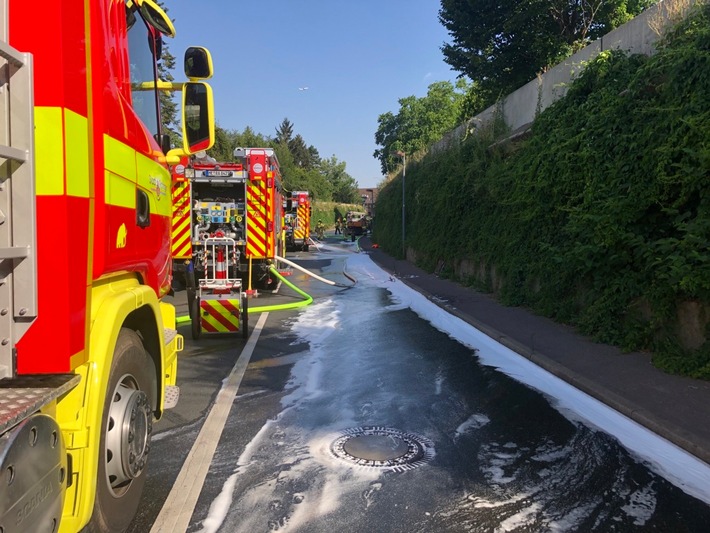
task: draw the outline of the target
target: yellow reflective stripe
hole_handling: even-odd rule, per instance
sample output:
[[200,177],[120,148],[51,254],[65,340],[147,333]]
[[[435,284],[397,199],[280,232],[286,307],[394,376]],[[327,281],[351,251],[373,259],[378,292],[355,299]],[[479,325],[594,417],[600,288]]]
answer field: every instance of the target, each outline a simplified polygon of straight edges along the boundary
[[172,194],[171,187],[172,179],[169,170],[154,160],[142,154],[136,154],[137,158],[138,185],[149,193],[151,214],[155,214],[168,217],[172,217]]
[[172,217],[171,177],[169,171],[164,166],[152,159],[137,152],[129,146],[105,134],[104,139],[105,159],[106,203],[110,205],[132,208],[136,208],[136,186],[148,192],[150,203],[150,213],[168,217]]
[[35,158],[36,180],[36,194],[41,195],[64,195],[64,167],[62,109],[58,107],[35,107],[34,117],[35,121]]
[[126,179],[122,176],[113,173],[107,170],[105,174],[106,188],[106,203],[110,205],[129,208],[136,208],[136,200],[135,183]]
[[129,146],[104,134],[104,142],[105,166],[106,170],[130,180],[135,183],[136,168],[135,161],[135,150]]
[[89,179],[89,162],[88,139],[87,118],[65,108],[64,112],[67,183],[67,195],[88,198],[90,194]]
[[105,200],[107,204],[121,207],[136,208],[136,194],[135,189],[136,175],[135,150],[127,145],[104,134],[105,180],[106,196]]

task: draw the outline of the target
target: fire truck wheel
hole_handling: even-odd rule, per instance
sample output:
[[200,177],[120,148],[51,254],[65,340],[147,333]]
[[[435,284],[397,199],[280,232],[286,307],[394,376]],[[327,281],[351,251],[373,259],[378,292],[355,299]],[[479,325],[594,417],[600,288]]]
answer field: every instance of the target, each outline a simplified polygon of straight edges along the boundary
[[190,313],[191,321],[191,331],[193,340],[197,340],[201,337],[200,299],[196,297],[192,301]]
[[249,335],[248,328],[248,298],[246,294],[242,294],[241,299],[241,308],[240,312],[241,322],[241,330],[243,339],[247,340]]
[[153,416],[150,397],[155,373],[139,336],[135,331],[123,327],[118,337],[108,384],[102,419],[96,496],[92,516],[84,532],[121,532],[128,527],[138,507],[146,477],[146,463],[150,447]]

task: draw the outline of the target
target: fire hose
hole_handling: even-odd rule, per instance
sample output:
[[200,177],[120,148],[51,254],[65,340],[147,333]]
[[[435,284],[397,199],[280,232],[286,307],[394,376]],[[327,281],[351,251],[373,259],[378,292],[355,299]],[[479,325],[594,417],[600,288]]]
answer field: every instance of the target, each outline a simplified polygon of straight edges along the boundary
[[[279,273],[274,266],[270,266],[270,271],[273,275],[299,295],[304,298],[298,301],[282,304],[254,307],[249,307],[249,313],[294,309],[306,306],[313,302],[313,298],[304,291],[300,289],[290,282]],[[348,288],[353,287],[357,280],[352,277],[345,272],[342,273],[349,279],[353,281],[353,285],[345,285],[321,277],[293,262],[281,257],[277,256],[274,258],[320,281],[333,286]],[[176,324],[182,324],[191,322],[190,316],[180,316],[176,318]]]
[[313,302],[313,298],[308,294],[287,280],[277,271],[275,267],[271,266],[270,269],[271,273],[290,288],[303,297],[303,300],[284,304],[279,304],[266,306],[252,307],[249,308],[249,312],[264,312],[299,308],[308,305]]
[[[303,299],[298,301],[289,303],[264,306],[252,307],[249,308],[249,313],[262,312],[266,312],[299,308],[310,304],[313,302],[313,298],[304,291],[300,289],[283,277],[272,265],[270,268],[271,273],[296,293],[303,297]],[[183,324],[192,322],[190,316],[180,316],[176,318],[176,324]]]
[[335,282],[331,280],[326,279],[310,271],[291,261],[279,256],[275,256],[275,259],[284,263],[320,281],[329,285],[334,286],[346,288],[350,288],[356,284],[357,280],[349,275],[343,270],[343,275],[353,282],[353,285],[346,285]]

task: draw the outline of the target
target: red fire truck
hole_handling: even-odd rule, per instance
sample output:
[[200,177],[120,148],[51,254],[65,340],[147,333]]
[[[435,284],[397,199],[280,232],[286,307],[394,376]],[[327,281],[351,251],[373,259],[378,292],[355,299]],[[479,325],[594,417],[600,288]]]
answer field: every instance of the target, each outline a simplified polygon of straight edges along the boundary
[[290,199],[286,201],[286,247],[287,251],[295,251],[297,250],[308,251],[309,247],[311,219],[312,209],[310,195],[308,191],[292,191]]
[[[153,421],[177,402],[177,354],[183,342],[175,327],[175,309],[160,300],[171,289],[170,235],[171,209],[169,162],[179,160],[179,155],[211,147],[214,137],[211,88],[198,80],[211,76],[211,60],[206,49],[190,48],[185,55],[185,73],[191,81],[173,86],[156,78],[163,35],[174,35],[173,23],[152,0],[70,0],[38,3],[25,0],[0,0],[0,183],[0,269],[0,487],[0,532],[31,532],[124,531],[137,510],[146,475]],[[158,89],[182,90],[184,148],[172,150],[159,122]]]
[[204,154],[197,154],[188,162],[176,167],[173,176],[173,254],[176,270],[184,274],[191,320],[193,338],[199,338],[202,333],[212,333],[241,331],[246,337],[247,301],[244,296],[254,294],[257,289],[270,290],[277,285],[271,274],[271,266],[279,267],[277,257],[283,257],[285,247],[282,236],[283,218],[282,181],[277,157],[272,148],[237,148],[234,152],[234,162],[220,164]]

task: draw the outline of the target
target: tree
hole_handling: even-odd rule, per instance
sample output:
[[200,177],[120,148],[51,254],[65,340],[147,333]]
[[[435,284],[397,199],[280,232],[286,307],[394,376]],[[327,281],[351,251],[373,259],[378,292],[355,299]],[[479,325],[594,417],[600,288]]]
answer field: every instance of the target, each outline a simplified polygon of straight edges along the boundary
[[474,81],[470,86],[463,98],[457,123],[460,124],[475,116],[487,108],[490,102],[494,100],[491,96],[491,93],[482,88],[480,82]]
[[215,131],[215,144],[207,153],[219,162],[234,162],[233,152],[236,147],[273,148],[279,163],[284,189],[287,193],[296,190],[308,190],[314,198],[327,201],[333,200],[347,202],[359,201],[357,191],[357,182],[345,172],[345,162],[339,162],[335,156],[326,161],[321,161],[318,151],[314,146],[308,146],[300,134],[293,137],[293,125],[286,118],[276,131],[277,138],[270,138],[256,132],[248,126],[242,132],[224,129],[216,124]]
[[287,145],[291,142],[293,134],[293,124],[287,119],[289,118],[285,118],[276,130],[276,142],[280,143],[284,143]]
[[446,62],[454,69],[478,83],[488,106],[502,95],[509,94],[572,52],[627,21],[658,0],[442,0],[438,18],[452,38],[452,42],[443,45],[442,50]]
[[275,141],[268,137],[254,131],[251,127],[247,126],[241,133],[234,131],[233,144],[233,149],[237,147],[241,147],[245,148],[250,147],[274,147]]
[[207,153],[220,162],[229,162],[234,160],[234,148],[241,147],[245,148],[250,147],[254,148],[273,147],[274,141],[260,134],[255,133],[250,127],[246,127],[242,133],[236,130],[226,130],[217,125],[215,127],[215,144]]
[[378,128],[375,134],[376,143],[382,147],[374,151],[374,157],[380,160],[383,173],[388,173],[392,164],[391,152],[400,150],[410,154],[421,150],[440,139],[443,134],[455,127],[460,120],[464,101],[469,89],[469,84],[460,78],[455,85],[448,81],[436,82],[429,85],[427,95],[421,98],[410,96],[399,99],[400,108],[397,114],[386,112],[378,117]]
[[312,145],[308,147],[308,150],[310,158],[310,162],[311,169],[315,167],[319,164],[321,159],[318,150]]
[[297,134],[294,138],[290,140],[287,144],[296,165],[301,168],[309,169],[312,167],[311,162],[311,154],[301,135]]
[[338,161],[334,154],[330,159],[323,159],[320,161],[319,170],[324,179],[331,185],[332,191],[331,200],[340,203],[359,203],[358,188],[356,180],[351,177],[346,171],[346,163]]
[[229,132],[225,130],[218,125],[215,125],[215,142],[212,148],[208,150],[208,154],[219,162],[227,162],[232,161],[234,148],[233,141],[233,132]]

